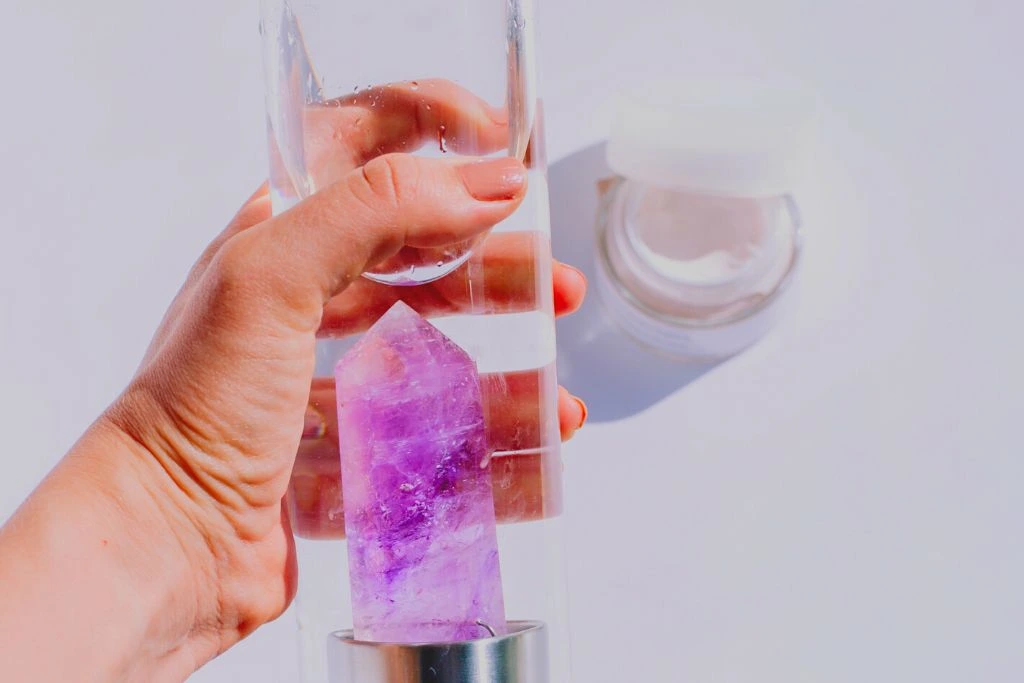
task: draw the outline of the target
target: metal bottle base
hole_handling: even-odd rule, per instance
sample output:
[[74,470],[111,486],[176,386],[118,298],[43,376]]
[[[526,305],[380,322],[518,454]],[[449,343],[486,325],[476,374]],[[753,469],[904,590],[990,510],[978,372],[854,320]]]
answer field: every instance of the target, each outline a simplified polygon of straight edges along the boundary
[[351,631],[341,631],[331,634],[328,639],[328,666],[330,683],[550,683],[547,630],[542,622],[521,621],[508,623],[508,635],[456,643],[410,645],[356,641]]

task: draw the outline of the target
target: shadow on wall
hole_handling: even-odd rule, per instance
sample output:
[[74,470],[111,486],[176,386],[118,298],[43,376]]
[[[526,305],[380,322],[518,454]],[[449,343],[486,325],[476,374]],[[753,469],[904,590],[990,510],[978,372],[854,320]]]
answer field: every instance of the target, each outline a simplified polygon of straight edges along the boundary
[[549,171],[553,252],[555,257],[582,270],[591,284],[587,299],[579,312],[557,323],[558,347],[557,365],[560,383],[587,401],[591,422],[612,422],[640,413],[695,380],[715,366],[711,364],[691,365],[667,358],[642,346],[623,333],[606,315],[593,284],[596,280],[595,247],[595,225],[599,200],[597,183],[614,175],[605,161],[605,144],[600,143],[573,154],[552,165]]

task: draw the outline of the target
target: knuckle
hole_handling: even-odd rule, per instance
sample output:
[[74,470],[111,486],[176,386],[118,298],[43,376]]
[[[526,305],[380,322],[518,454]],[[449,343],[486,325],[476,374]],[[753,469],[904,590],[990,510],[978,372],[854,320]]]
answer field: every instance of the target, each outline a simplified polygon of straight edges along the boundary
[[244,235],[238,235],[226,242],[217,253],[206,273],[208,304],[231,307],[241,299],[247,299],[258,294],[261,288],[266,286],[273,274],[260,259],[255,257],[255,250]]
[[414,199],[419,185],[419,165],[414,158],[403,154],[388,154],[373,159],[363,166],[361,176],[371,196],[378,205],[382,204],[388,208],[396,208],[402,204]]
[[214,258],[211,267],[216,274],[218,280],[230,285],[235,285],[246,282],[251,276],[251,262],[249,245],[245,244],[246,240],[236,239],[226,241]]
[[[315,331],[322,313],[322,298],[316,284],[311,284],[308,273],[288,264],[274,240],[262,239],[254,233],[243,233],[228,240],[219,252],[205,275],[200,302],[206,314],[219,323],[240,327],[265,325],[269,322],[286,324],[288,328],[306,331],[311,327]],[[256,310],[261,311],[261,315],[253,315]]]

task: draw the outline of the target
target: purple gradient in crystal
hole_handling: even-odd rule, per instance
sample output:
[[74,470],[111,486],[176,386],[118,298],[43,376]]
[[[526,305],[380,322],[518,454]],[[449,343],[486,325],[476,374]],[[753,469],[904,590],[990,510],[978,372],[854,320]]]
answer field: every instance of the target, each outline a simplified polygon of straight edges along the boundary
[[461,641],[490,636],[482,622],[501,635],[506,629],[497,544],[495,516],[479,382],[474,362],[463,350],[404,303],[396,303],[336,365],[343,496],[349,552],[355,637],[360,640],[404,643]]

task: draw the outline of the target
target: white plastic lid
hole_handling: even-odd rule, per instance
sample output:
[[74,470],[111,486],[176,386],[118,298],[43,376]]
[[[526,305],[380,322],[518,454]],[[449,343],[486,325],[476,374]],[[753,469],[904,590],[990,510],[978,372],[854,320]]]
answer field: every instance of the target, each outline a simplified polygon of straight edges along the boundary
[[686,93],[669,95],[646,93],[622,98],[617,107],[607,148],[608,165],[619,175],[644,183],[730,196],[767,197],[788,194],[799,184],[806,165],[815,113],[812,99],[805,92],[791,88],[758,84],[710,85],[690,84]]

